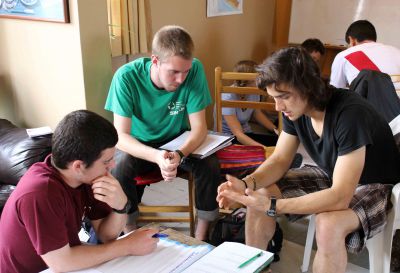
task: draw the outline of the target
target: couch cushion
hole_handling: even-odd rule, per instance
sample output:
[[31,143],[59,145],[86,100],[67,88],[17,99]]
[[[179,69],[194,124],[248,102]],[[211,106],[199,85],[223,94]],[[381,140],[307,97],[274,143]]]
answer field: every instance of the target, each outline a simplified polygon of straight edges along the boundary
[[41,161],[51,152],[51,135],[35,138],[30,138],[27,134],[25,129],[17,127],[6,119],[0,119],[0,184],[9,184],[16,185],[21,177],[32,164],[36,162]]

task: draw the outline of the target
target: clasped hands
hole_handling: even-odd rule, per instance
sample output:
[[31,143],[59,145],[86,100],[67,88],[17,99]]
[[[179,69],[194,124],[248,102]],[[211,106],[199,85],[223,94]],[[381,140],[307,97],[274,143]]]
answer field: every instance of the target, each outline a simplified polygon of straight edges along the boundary
[[265,195],[259,192],[245,187],[245,183],[241,180],[235,177],[230,175],[226,175],[227,181],[221,184],[218,188],[218,194],[216,199],[218,203],[220,208],[224,208],[229,209],[235,207],[237,207],[237,203],[240,203],[247,207],[251,207],[254,209],[265,212],[270,206],[270,199]]
[[171,152],[163,150],[160,150],[157,155],[156,162],[158,165],[160,169],[161,173],[162,176],[165,181],[171,181],[176,177],[177,173],[177,169],[180,163],[180,156],[179,154],[175,152]]

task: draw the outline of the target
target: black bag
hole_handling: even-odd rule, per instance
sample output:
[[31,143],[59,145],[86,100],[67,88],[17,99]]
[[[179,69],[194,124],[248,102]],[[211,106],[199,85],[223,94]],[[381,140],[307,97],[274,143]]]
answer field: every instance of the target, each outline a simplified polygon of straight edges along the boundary
[[[209,238],[209,243],[216,246],[226,241],[233,242],[245,243],[245,224],[246,208],[241,208],[234,210],[231,214],[225,215],[218,219],[214,226],[211,230]],[[278,261],[280,260],[279,253],[282,247],[283,237],[283,233],[278,223],[276,223],[276,229],[273,237],[270,241],[267,247],[267,251],[274,253],[274,262]]]

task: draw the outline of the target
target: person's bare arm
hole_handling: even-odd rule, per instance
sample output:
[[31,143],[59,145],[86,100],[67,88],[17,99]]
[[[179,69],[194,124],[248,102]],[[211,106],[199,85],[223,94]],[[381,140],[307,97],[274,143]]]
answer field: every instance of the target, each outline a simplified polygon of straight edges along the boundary
[[278,134],[278,130],[276,127],[268,117],[263,113],[261,109],[255,109],[253,115],[256,121],[268,130],[275,133],[276,134]]
[[[305,195],[300,197],[277,200],[277,214],[283,214],[289,213],[294,214],[311,214],[330,211],[344,210],[348,208],[360,179],[364,167],[365,157],[365,146],[364,146],[352,152],[338,157],[333,174],[332,185],[330,188]],[[245,192],[247,196],[231,189],[228,189],[220,194],[224,197],[254,208],[261,211],[266,211],[270,206],[270,198],[258,192],[247,189]]]
[[145,255],[154,251],[157,245],[159,239],[151,237],[158,231],[154,229],[149,229],[145,230],[138,230],[121,239],[98,245],[80,245],[72,247],[67,244],[63,247],[53,251],[51,251],[41,256],[45,263],[55,272],[65,272],[74,271],[95,266],[99,264],[115,258],[130,255]]
[[116,114],[114,114],[114,125],[118,133],[119,141],[118,139],[117,148],[133,156],[155,163],[160,167],[161,173],[164,179],[168,181],[173,179],[176,176],[177,168],[179,164],[170,160],[169,159],[169,154],[167,151],[159,150],[143,144],[131,135],[131,118],[124,117]]
[[189,121],[191,129],[188,137],[181,147],[178,149],[186,156],[187,156],[191,153],[198,147],[202,144],[206,137],[207,133],[207,126],[205,114],[205,109],[201,110],[201,111],[189,114]]
[[[110,173],[106,175],[98,178],[93,181],[92,188],[94,196],[96,199],[106,203],[113,209],[122,210],[126,205],[128,200],[120,184]],[[91,221],[93,227],[99,239],[103,242],[107,242],[116,239],[120,234],[126,224],[127,219],[127,215],[114,212],[111,212],[108,216],[102,219],[94,220]]]
[[225,120],[231,131],[238,141],[239,142],[244,145],[250,145],[263,146],[262,144],[254,140],[243,132],[243,129],[236,115],[224,115],[223,117]]
[[[298,137],[282,132],[279,137],[276,148],[271,156],[250,175],[255,179],[257,189],[268,187],[274,183],[283,176],[288,169],[293,159],[299,144]],[[242,202],[243,200],[238,198],[245,194],[245,185],[241,180],[230,177],[227,182],[221,184],[218,188],[218,192],[217,201],[219,202],[219,206],[227,208],[232,206],[236,202]],[[252,179],[246,179],[246,182],[249,188],[253,189],[254,185]]]

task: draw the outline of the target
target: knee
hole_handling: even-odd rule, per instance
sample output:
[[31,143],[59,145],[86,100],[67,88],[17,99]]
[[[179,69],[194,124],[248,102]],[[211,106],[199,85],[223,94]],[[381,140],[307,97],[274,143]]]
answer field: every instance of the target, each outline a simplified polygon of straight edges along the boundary
[[326,213],[321,213],[316,216],[316,239],[317,245],[319,250],[328,251],[337,251],[337,245],[344,243],[345,235],[338,218],[328,212],[324,212]]
[[115,160],[116,168],[122,165],[122,166],[127,164],[131,163],[131,162],[133,158],[131,155],[123,151],[119,150],[117,150],[115,156]]

